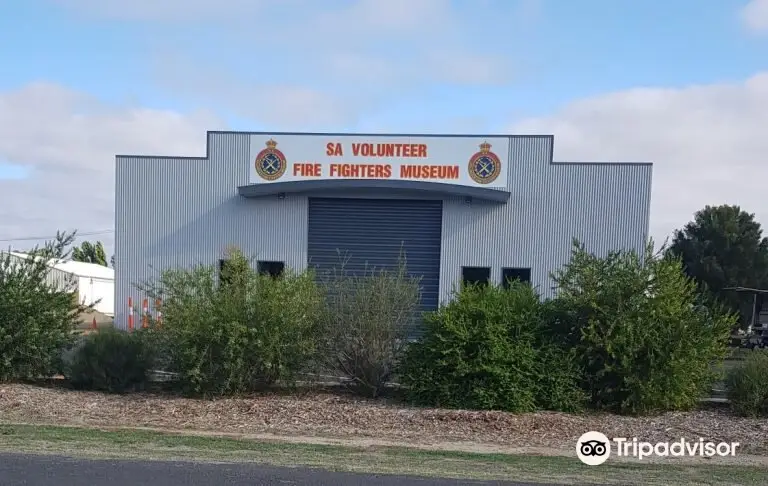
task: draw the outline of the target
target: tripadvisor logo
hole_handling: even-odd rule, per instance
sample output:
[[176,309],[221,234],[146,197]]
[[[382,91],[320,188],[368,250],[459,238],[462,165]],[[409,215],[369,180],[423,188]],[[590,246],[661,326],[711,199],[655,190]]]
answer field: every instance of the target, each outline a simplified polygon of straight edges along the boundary
[[689,441],[684,438],[671,442],[663,442],[653,443],[640,441],[636,438],[615,438],[611,439],[599,432],[591,431],[584,434],[578,439],[576,447],[577,456],[585,464],[592,466],[600,465],[607,461],[613,451],[617,457],[634,458],[638,460],[651,456],[668,457],[697,456],[701,457],[726,456],[735,456],[737,447],[741,444],[737,442],[730,443],[724,442],[717,443],[705,441],[702,437],[695,441]]
[[610,440],[603,434],[599,432],[591,431],[584,434],[578,439],[576,449],[577,455],[582,462],[588,465],[593,466],[602,464],[610,457],[611,453]]

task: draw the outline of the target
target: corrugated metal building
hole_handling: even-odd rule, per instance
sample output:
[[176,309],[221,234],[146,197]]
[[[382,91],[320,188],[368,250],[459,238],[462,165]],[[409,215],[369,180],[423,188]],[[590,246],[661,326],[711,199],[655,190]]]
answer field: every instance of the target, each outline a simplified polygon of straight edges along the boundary
[[648,236],[652,167],[649,163],[574,163],[552,162],[554,136],[504,136],[370,135],[208,132],[206,157],[116,156],[116,325],[126,327],[128,297],[139,303],[144,298],[134,285],[156,276],[158,269],[218,263],[228,245],[235,245],[260,262],[263,269],[316,267],[322,272],[337,266],[344,257],[347,269],[393,266],[403,250],[410,271],[422,277],[424,308],[433,308],[449,297],[454,286],[465,278],[502,282],[506,275],[530,280],[545,298],[553,295],[550,273],[568,261],[574,236],[600,255],[615,249],[642,249]]
[[[108,317],[114,317],[115,278],[114,269],[97,264],[68,260],[52,260],[46,262],[49,268],[46,278],[48,284],[60,290],[75,293],[79,302],[86,305],[93,305],[95,311]],[[30,257],[27,253],[11,251],[10,256],[13,263],[19,264]]]

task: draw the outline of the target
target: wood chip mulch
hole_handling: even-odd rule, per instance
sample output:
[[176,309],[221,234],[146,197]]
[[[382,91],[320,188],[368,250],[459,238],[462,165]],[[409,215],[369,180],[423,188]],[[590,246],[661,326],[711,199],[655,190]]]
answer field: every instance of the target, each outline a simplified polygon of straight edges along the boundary
[[91,392],[78,392],[60,388],[0,383],[0,422],[72,425],[146,427],[246,434],[271,434],[356,439],[366,438],[416,444],[469,442],[503,446],[571,449],[579,435],[590,430],[601,431],[609,437],[627,437],[652,442],[685,439],[739,442],[743,453],[768,456],[768,420],[735,417],[725,410],[705,410],[648,417],[622,417],[605,414],[573,415],[547,412],[526,414],[410,408],[382,400],[365,400],[345,395],[323,392],[295,394],[278,394],[208,401],[149,394],[110,395]]

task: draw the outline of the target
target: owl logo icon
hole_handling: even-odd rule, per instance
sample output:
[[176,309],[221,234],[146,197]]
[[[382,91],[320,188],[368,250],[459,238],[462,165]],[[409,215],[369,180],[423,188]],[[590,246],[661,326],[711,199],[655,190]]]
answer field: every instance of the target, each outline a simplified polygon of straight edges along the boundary
[[607,436],[599,432],[591,431],[584,434],[578,439],[576,449],[578,458],[585,464],[592,466],[603,464],[610,456],[610,441]]

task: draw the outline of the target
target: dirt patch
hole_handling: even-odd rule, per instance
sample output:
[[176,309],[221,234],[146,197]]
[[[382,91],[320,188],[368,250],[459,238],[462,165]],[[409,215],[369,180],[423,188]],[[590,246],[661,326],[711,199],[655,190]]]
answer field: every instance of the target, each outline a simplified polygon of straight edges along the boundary
[[409,408],[382,400],[364,400],[348,396],[319,392],[290,395],[278,394],[206,401],[148,394],[135,394],[120,396],[14,384],[0,386],[0,422],[109,427],[136,427],[182,431],[186,433],[235,435],[246,437],[370,446],[405,445],[434,449],[486,452],[511,452],[550,455],[573,455],[575,442],[581,434],[592,429],[611,437],[633,437],[650,442],[703,439],[708,441],[740,442],[741,461],[768,463],[768,424],[767,420],[738,418],[724,410],[711,410],[638,418],[598,414],[574,415],[555,413],[510,414],[501,412],[483,412]]

